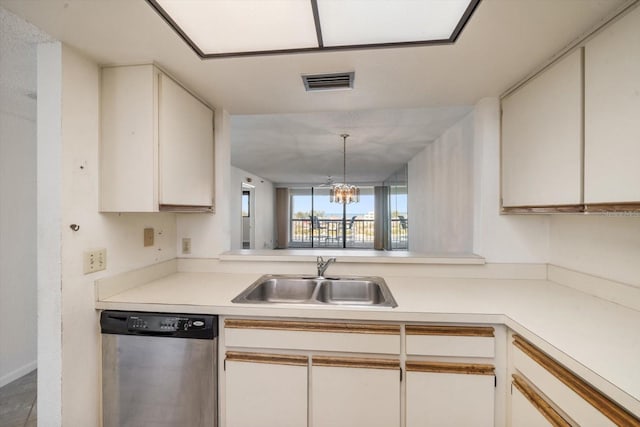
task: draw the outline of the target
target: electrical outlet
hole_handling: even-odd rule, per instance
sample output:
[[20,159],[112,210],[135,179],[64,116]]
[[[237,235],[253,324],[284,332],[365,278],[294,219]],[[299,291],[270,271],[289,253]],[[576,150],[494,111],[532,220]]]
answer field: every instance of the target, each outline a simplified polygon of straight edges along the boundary
[[191,254],[191,238],[182,238],[182,254]]
[[153,246],[154,244],[154,229],[152,228],[145,228],[144,231],[144,247]]
[[106,268],[106,248],[89,251],[85,251],[83,255],[83,266],[84,274],[88,274],[107,269]]

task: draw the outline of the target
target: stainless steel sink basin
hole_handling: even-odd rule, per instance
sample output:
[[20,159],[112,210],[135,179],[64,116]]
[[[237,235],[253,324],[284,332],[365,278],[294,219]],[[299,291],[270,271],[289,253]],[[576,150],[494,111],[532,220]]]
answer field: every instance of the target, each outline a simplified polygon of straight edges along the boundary
[[316,298],[323,303],[336,304],[379,305],[384,303],[386,299],[380,284],[369,280],[352,279],[352,280],[323,281],[320,285]]
[[383,279],[379,277],[354,277],[350,276],[336,277],[311,277],[288,275],[264,275],[233,299],[232,303],[248,303],[265,304],[278,303],[355,306],[374,307],[397,307],[396,302]]
[[249,291],[244,298],[249,302],[286,302],[297,303],[304,302],[312,298],[314,292],[317,286],[317,281],[313,279],[293,278],[279,279],[275,277],[271,277],[261,282],[256,286],[251,286]]

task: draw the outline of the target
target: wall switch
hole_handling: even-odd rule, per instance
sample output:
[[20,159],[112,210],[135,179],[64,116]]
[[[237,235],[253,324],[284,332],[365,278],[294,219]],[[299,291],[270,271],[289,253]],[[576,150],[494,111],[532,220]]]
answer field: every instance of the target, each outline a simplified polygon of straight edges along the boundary
[[191,254],[191,238],[182,238],[182,254]]
[[145,228],[144,231],[144,247],[153,246],[154,244],[154,229],[152,228]]
[[83,255],[83,266],[84,274],[88,274],[107,269],[106,268],[106,248],[89,251],[85,251]]

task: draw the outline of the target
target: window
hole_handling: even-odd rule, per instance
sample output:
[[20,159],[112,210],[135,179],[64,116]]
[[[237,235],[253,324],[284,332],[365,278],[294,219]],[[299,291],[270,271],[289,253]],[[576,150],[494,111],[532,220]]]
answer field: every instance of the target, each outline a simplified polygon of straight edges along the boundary
[[245,217],[250,217],[250,191],[243,191],[242,194],[242,216]]

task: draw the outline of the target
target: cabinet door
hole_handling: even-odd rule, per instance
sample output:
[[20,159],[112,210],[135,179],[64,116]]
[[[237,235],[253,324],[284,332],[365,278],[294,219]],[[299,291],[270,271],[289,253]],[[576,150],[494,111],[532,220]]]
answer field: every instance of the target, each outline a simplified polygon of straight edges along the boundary
[[101,82],[101,93],[100,184],[100,211],[105,212],[152,212],[157,210],[157,192],[155,148],[157,144],[155,102],[157,72],[152,65],[139,65],[141,66],[111,67],[102,69]]
[[502,100],[502,194],[504,207],[524,207],[578,205],[582,203],[582,152],[583,148],[582,127],[582,50],[577,50],[537,76],[513,93]]
[[555,425],[548,421],[545,417],[518,389],[514,388],[511,397],[511,427],[552,427]]
[[226,360],[226,387],[225,391],[226,413],[226,427],[303,427],[307,425],[308,368],[306,356],[272,355],[228,352]]
[[514,374],[513,378],[511,398],[511,423],[512,427],[571,427],[571,424],[561,415],[536,391],[519,375]]
[[640,156],[640,57],[637,50],[640,45],[640,8],[637,8],[604,30],[585,45],[585,203],[603,203],[640,202],[640,168],[637,163]]
[[475,374],[462,371],[454,373],[442,369],[443,372],[427,372],[411,371],[407,361],[406,396],[406,427],[457,427],[461,426],[494,427],[494,410],[495,378],[491,370],[486,370],[486,374]]
[[214,167],[213,112],[207,107],[167,76],[161,74],[159,84],[159,141],[160,205],[197,206],[213,206]]
[[311,389],[311,420],[313,427],[351,427],[356,426],[379,427],[391,427],[400,425],[400,386],[399,361],[374,359],[361,359],[322,357],[314,357],[312,364]]

